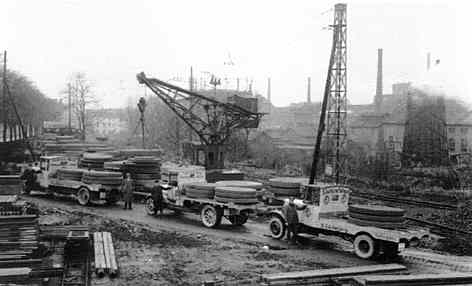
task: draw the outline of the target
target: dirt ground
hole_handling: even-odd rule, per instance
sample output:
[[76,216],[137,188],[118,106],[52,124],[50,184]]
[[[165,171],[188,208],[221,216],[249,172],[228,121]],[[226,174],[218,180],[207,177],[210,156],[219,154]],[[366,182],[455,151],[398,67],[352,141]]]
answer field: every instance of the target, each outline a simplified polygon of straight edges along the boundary
[[303,249],[291,249],[271,250],[258,243],[243,242],[228,238],[219,238],[198,234],[190,235],[172,231],[154,231],[141,224],[119,219],[110,219],[95,215],[59,209],[41,208],[40,224],[70,225],[88,225],[92,231],[108,231],[112,233],[120,270],[120,276],[114,279],[93,277],[93,285],[201,285],[202,281],[221,280],[233,282],[237,285],[244,283],[252,284],[263,273],[320,269],[339,266],[338,263],[325,263],[321,262],[309,252],[304,253]]

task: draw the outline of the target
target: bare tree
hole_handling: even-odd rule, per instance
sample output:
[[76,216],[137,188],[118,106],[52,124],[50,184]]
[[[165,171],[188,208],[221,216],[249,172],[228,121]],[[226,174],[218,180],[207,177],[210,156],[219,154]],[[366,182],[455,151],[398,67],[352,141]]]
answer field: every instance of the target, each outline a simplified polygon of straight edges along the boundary
[[82,140],[85,140],[86,128],[88,124],[87,117],[87,108],[90,104],[98,102],[92,92],[92,85],[90,81],[84,73],[79,72],[72,75],[69,83],[71,87],[72,108],[73,112],[77,119],[78,128],[81,132]]

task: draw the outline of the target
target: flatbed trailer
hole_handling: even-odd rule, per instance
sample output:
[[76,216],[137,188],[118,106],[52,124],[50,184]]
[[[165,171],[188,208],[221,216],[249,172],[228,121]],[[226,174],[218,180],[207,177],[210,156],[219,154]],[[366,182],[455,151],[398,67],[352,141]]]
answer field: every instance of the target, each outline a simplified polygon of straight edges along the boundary
[[[415,229],[407,227],[385,228],[373,225],[359,225],[348,220],[348,206],[350,189],[348,187],[339,185],[322,185],[305,188],[304,192],[316,191],[305,196],[306,200],[294,200],[298,208],[297,213],[299,218],[298,233],[305,233],[315,235],[322,234],[340,237],[353,243],[355,254],[361,258],[369,259],[382,254],[386,256],[394,256],[406,248],[419,244],[420,240],[428,236],[429,232],[424,229]],[[271,219],[269,223],[269,229],[272,237],[276,239],[282,239],[285,235],[287,231],[287,224],[284,212],[280,209],[270,211]]]
[[28,186],[24,189],[28,194],[31,191],[38,191],[52,195],[72,198],[77,200],[80,205],[87,205],[90,203],[105,204],[103,203],[112,204],[119,200],[120,196],[120,193],[118,189],[110,186],[99,184],[88,184],[78,180],[61,179],[57,178],[57,170],[62,168],[65,159],[61,156],[42,156],[39,163],[39,167],[32,169],[35,172],[36,180],[33,186]]
[[[165,185],[163,190],[164,204],[165,208],[176,211],[177,213],[184,212],[199,214],[202,223],[205,227],[212,228],[218,227],[221,223],[222,218],[224,217],[234,225],[243,225],[251,215],[255,214],[257,209],[263,205],[261,203],[251,204],[238,204],[231,202],[219,202],[213,199],[197,198],[192,198],[182,194],[178,187],[172,187]],[[146,212],[150,215],[154,215],[154,201],[151,194],[146,199]]]

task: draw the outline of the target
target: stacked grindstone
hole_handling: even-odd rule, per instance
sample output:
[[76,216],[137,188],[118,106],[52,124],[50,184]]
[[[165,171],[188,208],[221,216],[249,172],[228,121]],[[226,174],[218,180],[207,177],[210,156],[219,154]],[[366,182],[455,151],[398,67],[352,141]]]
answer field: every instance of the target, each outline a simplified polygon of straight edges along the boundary
[[82,157],[79,162],[79,167],[84,168],[95,170],[104,170],[104,163],[108,161],[112,161],[113,160],[113,156],[108,154],[100,153],[84,153]]
[[183,189],[185,193],[185,195],[191,198],[213,199],[215,194],[215,188],[217,185],[213,183],[189,183],[184,185]]
[[403,209],[384,206],[376,205],[349,205],[349,221],[355,224],[363,226],[370,226],[382,228],[387,228],[392,229],[401,228],[404,226],[405,218],[405,212]]
[[110,161],[104,163],[104,170],[107,171],[122,172],[124,169],[125,165],[125,161]]
[[149,191],[151,186],[161,177],[161,161],[157,158],[153,156],[141,156],[137,157],[134,157],[126,161],[124,165],[124,172],[130,172],[133,179],[135,183],[135,189],[138,191]]
[[220,181],[216,182],[217,187],[218,186],[233,187],[248,188],[256,190],[257,196],[259,198],[261,198],[263,194],[264,190],[264,185],[261,183],[252,181],[236,180],[232,180],[230,181]]
[[214,199],[219,202],[225,203],[229,203],[231,202],[237,204],[254,204],[258,203],[257,195],[257,191],[251,188],[233,187],[227,187],[221,186],[223,187],[215,187],[215,195]]
[[121,185],[122,181],[122,174],[118,172],[100,171],[85,171],[82,177],[82,181],[87,184],[101,184],[101,185],[110,187],[118,189]]
[[126,159],[134,157],[137,157],[148,156],[160,158],[162,155],[162,150],[160,149],[123,149],[119,150],[119,157],[122,159]]
[[58,169],[57,172],[58,179],[62,180],[66,180],[81,181],[82,179],[83,174],[85,170],[81,169],[76,169],[73,168],[69,169]]
[[269,180],[268,184],[269,186],[268,190],[276,196],[291,196],[298,197],[300,194],[300,189],[302,184],[308,184],[308,178],[300,177],[276,177]]

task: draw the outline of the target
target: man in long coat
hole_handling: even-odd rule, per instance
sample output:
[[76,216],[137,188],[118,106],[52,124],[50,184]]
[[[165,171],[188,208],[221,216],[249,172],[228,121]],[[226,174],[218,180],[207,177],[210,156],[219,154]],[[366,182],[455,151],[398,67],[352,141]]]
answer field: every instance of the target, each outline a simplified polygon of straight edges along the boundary
[[124,209],[132,209],[133,189],[133,184],[130,173],[126,173],[125,178],[123,181],[121,188],[122,193],[124,202]]

